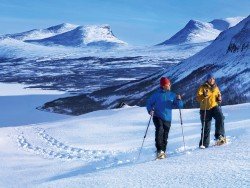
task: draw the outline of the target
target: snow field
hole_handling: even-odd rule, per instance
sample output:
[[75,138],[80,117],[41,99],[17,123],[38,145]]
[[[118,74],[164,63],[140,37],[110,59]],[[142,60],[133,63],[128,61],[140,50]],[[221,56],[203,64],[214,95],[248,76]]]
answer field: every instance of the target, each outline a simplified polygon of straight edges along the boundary
[[[167,152],[167,159],[155,162],[154,127],[151,123],[142,151],[141,156],[137,161],[138,154],[149,118],[144,107],[128,107],[121,109],[98,111],[56,122],[35,124],[23,126],[1,128],[0,138],[1,159],[0,168],[2,169],[0,182],[6,187],[6,185],[33,187],[53,187],[57,186],[64,187],[90,187],[152,187],[156,186],[163,187],[216,187],[222,184],[226,187],[249,187],[248,173],[250,168],[249,161],[249,132],[248,128],[250,122],[248,113],[250,106],[249,104],[222,107],[226,120],[226,131],[229,142],[222,146],[214,146],[213,135],[214,129],[211,130],[211,147],[204,150],[197,149],[200,135],[199,109],[187,109],[182,111],[186,147],[186,151],[184,151],[178,110],[174,110],[172,126],[170,131]],[[21,168],[23,172],[19,174],[17,168]],[[32,177],[34,173],[38,175]]]

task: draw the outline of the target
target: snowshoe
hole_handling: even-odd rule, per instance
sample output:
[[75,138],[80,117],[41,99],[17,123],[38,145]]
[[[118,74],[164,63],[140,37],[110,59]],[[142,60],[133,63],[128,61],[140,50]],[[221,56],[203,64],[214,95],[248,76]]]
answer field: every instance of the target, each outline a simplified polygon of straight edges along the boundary
[[224,144],[228,142],[227,141],[225,137],[221,135],[220,135],[218,139],[216,140],[215,145],[215,146],[219,146]]
[[200,149],[204,149],[207,148],[203,145],[199,146]]
[[166,155],[164,151],[161,151],[157,153],[157,157],[156,160],[161,159],[167,158],[166,157]]

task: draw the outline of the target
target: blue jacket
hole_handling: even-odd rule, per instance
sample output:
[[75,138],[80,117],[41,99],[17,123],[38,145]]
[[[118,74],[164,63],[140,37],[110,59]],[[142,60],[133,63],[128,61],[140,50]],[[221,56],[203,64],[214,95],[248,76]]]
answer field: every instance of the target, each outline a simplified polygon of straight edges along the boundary
[[177,99],[176,96],[176,94],[170,91],[167,91],[161,88],[160,88],[148,99],[147,104],[147,111],[149,112],[152,110],[154,110],[154,116],[161,118],[163,120],[167,121],[171,121],[172,119],[172,109],[175,108],[183,108],[183,103],[182,101]]

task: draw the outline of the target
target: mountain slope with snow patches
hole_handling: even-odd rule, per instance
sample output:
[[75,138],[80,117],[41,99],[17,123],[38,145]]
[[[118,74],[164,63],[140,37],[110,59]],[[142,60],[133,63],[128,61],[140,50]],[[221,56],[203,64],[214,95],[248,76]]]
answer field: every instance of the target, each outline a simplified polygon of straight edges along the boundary
[[250,100],[250,85],[249,81],[250,73],[250,31],[249,27],[250,21],[250,15],[237,25],[221,33],[212,44],[202,50],[193,56],[179,64],[173,69],[165,74],[171,77],[175,83],[174,87],[177,92],[185,93],[188,99],[187,101],[191,106],[195,100],[195,95],[191,96],[196,90],[199,84],[203,83],[207,73],[211,72],[215,75],[217,83],[219,86],[224,97],[224,103],[228,104],[246,102]]
[[[208,73],[214,73],[217,82],[222,92],[224,104],[232,104],[246,102],[250,102],[250,85],[249,81],[250,73],[250,45],[249,41],[250,33],[249,27],[250,19],[250,15],[235,26],[226,30],[219,35],[214,42],[196,54],[173,67],[170,67],[165,74],[159,74],[156,80],[148,82],[147,79],[143,80],[138,84],[132,84],[130,88],[128,83],[126,89],[122,90],[124,86],[116,89],[111,95],[124,101],[131,102],[138,105],[144,105],[149,93],[153,90],[149,89],[145,89],[144,95],[140,85],[147,85],[153,89],[159,87],[159,78],[164,75],[170,78],[173,84],[172,88],[175,92],[180,93],[185,95],[184,98],[187,107],[193,107],[198,105],[195,99],[195,95],[199,85],[203,83],[205,78]],[[97,91],[90,97],[100,100],[104,103],[109,100],[110,96],[106,95],[102,95],[102,91]],[[122,96],[122,93],[126,93],[126,91],[131,91],[129,97]]]
[[47,38],[39,40],[27,40],[27,42],[29,42],[46,45],[56,45],[71,46],[75,47],[84,46],[89,46],[93,45],[94,46],[104,46],[121,45],[125,45],[126,43],[116,38],[113,34],[111,30],[110,26],[106,25],[99,26],[93,25],[89,25],[91,26],[80,26],[68,32]]
[[28,31],[20,33],[12,34],[8,34],[1,37],[4,38],[10,38],[23,41],[28,40],[36,40],[51,37],[62,33],[67,32],[76,28],[77,27],[79,26],[67,23],[62,23],[64,24],[61,24],[44,29],[35,29]]
[[169,39],[159,44],[160,45],[169,45],[187,43],[197,43],[211,41],[215,39],[220,33],[221,32],[233,26],[234,26],[242,20],[245,19],[242,17],[234,17],[236,18],[216,19],[208,23],[199,21],[197,20],[190,20],[185,27]]
[[[144,106],[148,97],[155,89],[159,87],[159,80],[161,76],[166,76],[170,78],[172,82],[172,90],[177,93],[184,94],[185,107],[198,107],[198,104],[195,98],[198,87],[205,82],[206,75],[209,73],[214,73],[218,85],[222,93],[223,99],[223,104],[234,104],[248,102],[250,101],[250,85],[249,81],[250,73],[250,46],[249,39],[250,35],[249,27],[250,17],[247,17],[235,26],[226,30],[219,35],[214,42],[193,56],[176,65],[169,68],[164,72],[159,72],[136,81],[132,81],[126,84],[114,86],[95,91],[87,95],[61,99],[47,103],[42,107],[44,110],[48,110],[59,113],[67,113],[69,109],[73,109],[72,114],[75,110],[78,112],[90,111],[93,109],[88,108],[92,103],[95,107],[99,105],[100,109],[105,108],[113,108],[121,102],[126,102],[133,105],[139,105]],[[76,101],[87,101],[89,102],[83,111],[77,107]]]

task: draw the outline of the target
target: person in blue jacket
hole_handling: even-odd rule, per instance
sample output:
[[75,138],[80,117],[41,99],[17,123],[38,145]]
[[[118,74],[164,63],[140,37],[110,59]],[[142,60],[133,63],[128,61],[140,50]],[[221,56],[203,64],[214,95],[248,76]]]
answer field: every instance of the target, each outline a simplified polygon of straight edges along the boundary
[[168,136],[171,125],[172,115],[172,109],[175,108],[183,108],[183,103],[180,95],[176,95],[174,92],[170,91],[171,87],[171,84],[169,79],[163,76],[160,80],[160,88],[154,93],[152,95],[148,100],[147,103],[147,110],[150,115],[153,116],[153,120],[155,127],[155,143],[157,151],[157,158],[165,158],[166,156],[165,151],[166,153],[166,148],[168,141]]

